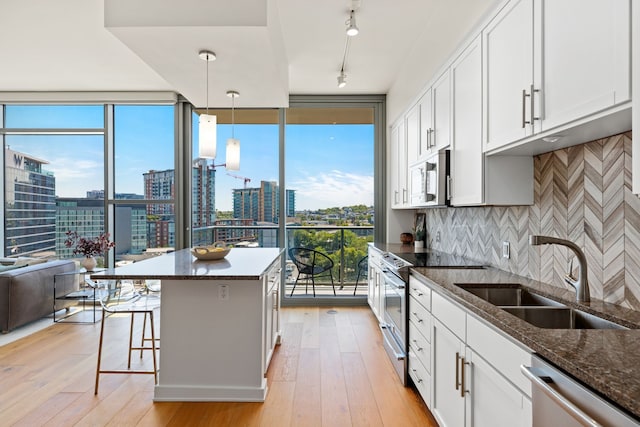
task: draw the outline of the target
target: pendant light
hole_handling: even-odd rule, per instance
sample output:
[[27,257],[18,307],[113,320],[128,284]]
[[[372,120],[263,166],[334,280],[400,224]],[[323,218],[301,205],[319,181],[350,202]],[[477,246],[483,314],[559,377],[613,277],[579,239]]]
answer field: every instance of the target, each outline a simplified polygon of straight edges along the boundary
[[208,82],[209,78],[209,62],[214,61],[216,57],[215,53],[205,50],[199,51],[199,57],[206,62],[206,114],[200,114],[199,119],[199,139],[198,143],[199,147],[199,157],[206,159],[215,159],[216,155],[216,132],[217,120],[215,115],[209,115],[208,97],[209,91],[209,86]]
[[227,139],[226,152],[226,160],[225,162],[227,170],[232,170],[237,171],[240,167],[240,141],[234,138],[234,116],[235,98],[239,97],[239,92],[230,90],[225,94],[232,99],[231,120],[231,138]]

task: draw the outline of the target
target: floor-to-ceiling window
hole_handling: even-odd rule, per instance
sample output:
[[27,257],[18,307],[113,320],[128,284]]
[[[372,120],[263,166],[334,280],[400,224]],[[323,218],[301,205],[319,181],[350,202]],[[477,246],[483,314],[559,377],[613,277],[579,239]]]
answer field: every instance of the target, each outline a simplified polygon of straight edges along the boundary
[[[375,182],[375,111],[371,105],[362,106],[319,103],[313,101],[294,105],[286,110],[285,144],[286,186],[295,192],[295,214],[287,224],[287,240],[288,256],[286,268],[286,297],[294,299],[341,298],[364,298],[367,293],[367,244],[374,240],[375,215],[374,210]],[[315,264],[308,269],[309,263]]]
[[66,232],[73,231],[86,238],[93,238],[104,232],[111,232],[110,239],[116,242],[114,262],[136,260],[175,247],[174,185],[175,119],[173,105],[125,105],[97,104],[93,105],[7,105],[1,107],[0,133],[3,143],[4,172],[3,250],[4,256],[25,256],[49,258],[76,258],[72,248],[65,246]]
[[[384,124],[384,97],[292,97],[292,105],[289,109],[273,110],[235,109],[235,126],[231,126],[230,110],[208,110],[217,119],[216,159],[204,159],[199,156],[198,115],[204,111],[195,110],[192,116],[191,224],[192,245],[209,244],[219,240],[237,246],[276,246],[288,250],[283,271],[284,283],[283,294],[290,303],[322,303],[335,295],[345,300],[364,300],[367,290],[366,265],[367,243],[373,241],[383,192],[381,183]],[[329,274],[315,279],[316,297],[303,274],[294,292],[293,286],[300,270],[289,256],[289,249],[295,247],[311,248],[327,256],[333,264]],[[240,170],[232,171],[226,168],[226,142],[233,130],[241,145]]]
[[[72,229],[89,238],[108,230],[116,244],[113,261],[134,261],[176,248],[222,240],[237,246],[308,247],[325,253],[334,263],[332,274],[338,295],[353,296],[356,279],[360,284],[355,296],[363,297],[366,277],[358,277],[367,242],[383,235],[384,211],[383,151],[384,133],[384,96],[339,97],[308,97],[292,97],[289,109],[236,109],[232,119],[231,109],[211,111],[217,116],[217,158],[204,160],[199,155],[197,114],[181,101],[176,106],[168,97],[164,105],[145,105],[100,103],[76,105],[0,105],[0,138],[4,144],[3,238],[2,255],[24,255],[48,257],[73,257],[70,249],[64,246],[65,232]],[[295,302],[323,301],[300,287],[293,292],[292,285],[299,271],[290,258],[284,268],[287,295],[293,293]],[[226,166],[226,141],[232,136],[240,141],[240,169],[232,170]],[[320,293],[332,295],[332,286],[319,280]]]
[[[279,247],[278,224],[282,216],[279,210],[280,191],[279,186],[279,140],[278,109],[235,109],[232,119],[230,110],[209,109],[209,115],[216,115],[217,127],[216,141],[200,141],[198,127],[198,115],[202,111],[194,111],[192,121],[193,147],[192,154],[192,222],[192,241],[194,245],[202,245],[220,241],[239,247]],[[227,140],[232,137],[240,142],[240,161],[238,170],[227,164]],[[200,144],[216,144],[216,159],[200,157]]]
[[134,261],[175,249],[176,243],[176,211],[175,207],[176,187],[174,121],[174,105],[115,105],[113,112],[113,185],[114,193],[108,197],[109,204],[114,206],[115,261]]
[[64,246],[65,232],[72,228],[86,236],[93,236],[95,230],[104,230],[104,215],[102,203],[94,196],[103,191],[104,179],[104,110],[102,105],[63,106],[27,105],[7,105],[4,112],[4,161],[4,252],[6,256],[58,257],[70,257],[72,250]]

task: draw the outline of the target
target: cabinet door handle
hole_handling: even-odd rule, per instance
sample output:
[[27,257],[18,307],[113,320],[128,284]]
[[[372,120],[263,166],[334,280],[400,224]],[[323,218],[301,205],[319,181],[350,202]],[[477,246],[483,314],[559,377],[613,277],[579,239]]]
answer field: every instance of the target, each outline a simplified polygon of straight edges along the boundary
[[460,395],[463,399],[465,396],[465,387],[466,389],[465,380],[465,367],[468,363],[466,362],[464,357],[460,357],[461,363],[460,362],[461,375],[461,380]]
[[406,198],[407,192],[406,188],[405,190],[404,188],[402,191],[402,202],[403,204],[407,202]]
[[460,380],[459,365],[460,357],[459,352],[456,352],[455,367],[455,389],[459,391],[460,384]]
[[279,309],[279,302],[278,304],[279,296],[279,290],[277,289],[276,288],[273,292],[274,296],[273,305],[273,310],[278,311]]
[[394,203],[397,204],[398,202],[398,197],[399,193],[396,189],[394,192]]
[[530,95],[526,93],[526,89],[523,89],[522,92],[522,128],[525,128],[525,125],[531,123],[528,121],[526,121],[526,98],[531,96]]
[[534,93],[536,93],[540,91],[538,89],[534,89],[533,83],[530,87],[530,124],[533,126],[535,120],[539,120],[539,117],[535,117],[534,112]]

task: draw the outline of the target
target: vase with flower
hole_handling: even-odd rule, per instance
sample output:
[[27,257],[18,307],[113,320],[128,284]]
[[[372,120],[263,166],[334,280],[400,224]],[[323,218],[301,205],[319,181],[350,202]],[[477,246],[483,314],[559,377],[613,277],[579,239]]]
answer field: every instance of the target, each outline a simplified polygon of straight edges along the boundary
[[73,254],[85,256],[81,262],[82,266],[88,271],[93,271],[97,265],[96,256],[102,256],[111,248],[115,246],[115,243],[109,240],[109,233],[100,233],[98,236],[91,238],[80,236],[78,232],[73,230],[70,230],[65,233],[67,237],[64,243],[66,247],[73,248]]

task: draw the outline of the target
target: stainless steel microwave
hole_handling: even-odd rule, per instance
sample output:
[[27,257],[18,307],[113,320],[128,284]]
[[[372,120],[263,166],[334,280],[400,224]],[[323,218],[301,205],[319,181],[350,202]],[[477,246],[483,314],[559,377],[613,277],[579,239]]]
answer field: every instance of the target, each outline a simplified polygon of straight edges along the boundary
[[410,204],[417,207],[424,206],[445,206],[449,205],[449,189],[450,181],[449,160],[450,154],[449,150],[443,149],[424,160],[410,167]]

